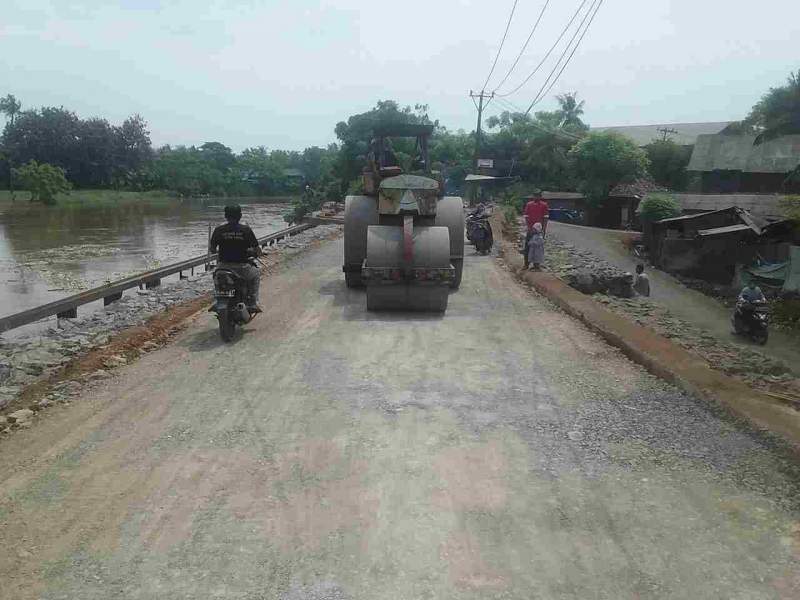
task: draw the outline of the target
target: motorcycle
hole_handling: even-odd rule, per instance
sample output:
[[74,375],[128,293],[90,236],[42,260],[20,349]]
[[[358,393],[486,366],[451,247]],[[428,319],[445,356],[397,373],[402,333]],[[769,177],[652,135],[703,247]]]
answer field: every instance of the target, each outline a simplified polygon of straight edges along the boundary
[[493,234],[491,226],[489,222],[489,214],[471,214],[466,217],[466,232],[467,238],[474,246],[480,254],[487,254],[491,251],[493,244]]
[[766,344],[768,337],[769,309],[765,300],[759,300],[751,302],[743,300],[739,300],[736,305],[732,318],[734,332],[738,335],[747,336],[760,345]]
[[217,267],[213,274],[214,284],[214,294],[215,300],[209,312],[215,312],[218,319],[220,336],[224,342],[231,342],[234,338],[237,326],[242,326],[253,320],[257,313],[250,313],[245,302],[247,295],[247,283],[244,278],[231,269]]

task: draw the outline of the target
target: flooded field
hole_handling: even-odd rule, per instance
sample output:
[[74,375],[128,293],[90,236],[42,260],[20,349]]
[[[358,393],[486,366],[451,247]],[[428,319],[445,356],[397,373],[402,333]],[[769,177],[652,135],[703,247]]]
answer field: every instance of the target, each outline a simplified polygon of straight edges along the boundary
[[[24,202],[0,204],[0,316],[11,314],[126,276],[201,254],[206,251],[209,224],[216,225],[223,222],[222,210],[226,201],[222,199],[194,200],[165,199],[82,205],[76,202],[50,207]],[[259,236],[287,227],[282,217],[287,205],[264,200],[241,200],[245,220]]]

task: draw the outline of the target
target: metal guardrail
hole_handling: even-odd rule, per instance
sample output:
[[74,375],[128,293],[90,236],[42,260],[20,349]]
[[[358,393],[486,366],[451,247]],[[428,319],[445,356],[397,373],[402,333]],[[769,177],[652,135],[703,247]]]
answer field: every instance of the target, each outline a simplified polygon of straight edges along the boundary
[[[54,315],[60,318],[77,318],[77,307],[98,300],[103,299],[106,306],[120,299],[125,290],[143,286],[147,288],[158,287],[162,278],[178,273],[182,276],[183,271],[190,271],[199,266],[207,267],[216,260],[217,254],[206,254],[199,257],[192,258],[97,287],[56,301],[4,317],[0,318],[0,334]],[[259,244],[264,247],[313,227],[314,223],[304,223],[258,238]]]

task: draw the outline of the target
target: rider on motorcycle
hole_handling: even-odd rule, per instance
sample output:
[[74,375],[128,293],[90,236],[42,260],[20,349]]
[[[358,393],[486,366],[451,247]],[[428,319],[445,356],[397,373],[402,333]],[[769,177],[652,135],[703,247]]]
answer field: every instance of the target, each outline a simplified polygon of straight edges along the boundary
[[225,207],[224,212],[227,223],[217,227],[212,234],[209,245],[209,253],[219,252],[219,259],[217,267],[231,270],[243,278],[247,284],[247,305],[251,314],[263,312],[258,303],[258,298],[260,282],[260,270],[252,261],[254,257],[261,256],[263,253],[252,229],[248,226],[240,223],[242,212],[240,205],[230,205]]
[[740,293],[738,300],[739,302],[750,303],[765,301],[766,299],[761,289],[753,283],[749,281],[745,286]]

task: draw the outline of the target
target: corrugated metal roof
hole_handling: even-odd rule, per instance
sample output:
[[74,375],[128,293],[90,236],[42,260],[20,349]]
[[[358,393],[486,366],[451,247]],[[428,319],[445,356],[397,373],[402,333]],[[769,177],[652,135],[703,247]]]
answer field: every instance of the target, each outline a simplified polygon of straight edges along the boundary
[[737,224],[733,225],[696,231],[699,237],[708,237],[746,231],[752,231],[751,227],[745,224]]
[[762,217],[783,217],[783,212],[780,205],[785,196],[777,195],[735,194],[687,194],[673,193],[672,195],[679,203],[683,211],[713,211],[725,209],[736,206],[744,209],[752,214]]
[[717,134],[727,127],[731,122],[721,122],[683,123],[659,124],[631,126],[593,127],[590,131],[609,131],[619,133],[633,140],[637,145],[642,146],[650,144],[655,140],[661,140],[664,136],[658,129],[675,129],[677,133],[669,135],[668,139],[680,145],[694,145],[698,136],[706,134]]
[[721,210],[718,210],[686,215],[664,219],[654,222],[660,224],[667,224],[671,223],[691,220],[717,213],[726,212],[731,209],[725,209]]
[[583,200],[585,196],[581,193],[577,192],[561,192],[543,191],[541,194],[544,200],[562,199],[569,200]]
[[788,135],[754,146],[755,135],[699,135],[687,170],[692,171],[707,172],[717,170],[729,170],[753,173],[788,173],[800,164],[800,135]]

